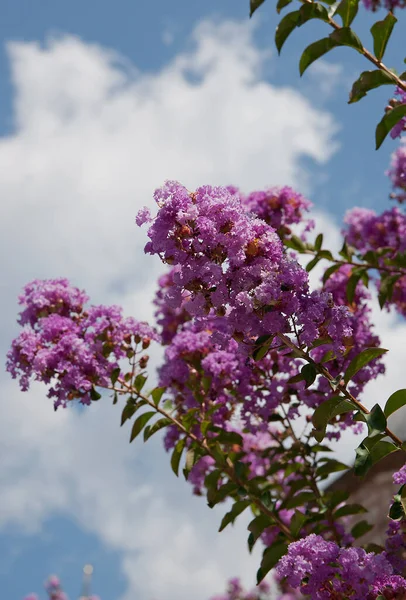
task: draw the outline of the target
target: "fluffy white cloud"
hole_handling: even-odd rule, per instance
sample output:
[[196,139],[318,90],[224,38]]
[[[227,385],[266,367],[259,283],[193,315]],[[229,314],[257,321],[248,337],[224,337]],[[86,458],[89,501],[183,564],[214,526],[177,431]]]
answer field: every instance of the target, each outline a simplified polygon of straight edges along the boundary
[[[292,88],[278,88],[260,78],[263,56],[253,44],[251,25],[205,23],[196,28],[191,47],[156,74],[141,73],[117,54],[71,37],[50,40],[47,44],[11,43],[9,53],[15,89],[15,132],[0,141],[0,154],[2,309],[1,337],[3,348],[12,335],[16,296],[24,282],[36,277],[67,276],[92,294],[95,302],[118,301],[139,318],[151,317],[151,295],[159,265],[141,253],[145,237],[134,225],[134,215],[143,204],[152,205],[152,190],[166,178],[179,179],[191,188],[203,183],[234,183],[246,189],[285,182],[309,189],[309,179],[299,163],[304,155],[322,164],[335,148],[333,120]],[[105,402],[81,414],[71,411],[54,413],[41,388],[35,387],[29,395],[19,394],[16,384],[5,380],[1,386],[0,444],[3,458],[0,467],[0,526],[15,523],[33,532],[51,514],[62,513],[74,517],[77,522],[123,553],[123,568],[128,577],[128,598],[203,599],[222,588],[225,577],[238,574],[252,581],[256,562],[246,556],[243,525],[216,536],[221,510],[210,512],[201,500],[190,497],[189,489],[170,473],[158,440],[147,447],[129,446],[125,434],[118,427],[119,411]]]

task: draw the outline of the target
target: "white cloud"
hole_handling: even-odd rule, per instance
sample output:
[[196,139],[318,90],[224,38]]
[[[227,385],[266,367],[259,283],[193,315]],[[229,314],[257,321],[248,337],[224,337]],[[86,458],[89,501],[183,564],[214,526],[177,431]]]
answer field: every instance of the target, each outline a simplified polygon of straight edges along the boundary
[[[66,276],[91,293],[95,302],[119,301],[138,318],[151,317],[151,295],[159,265],[141,252],[146,238],[134,225],[135,213],[144,204],[152,205],[152,190],[167,178],[178,179],[192,188],[202,183],[235,183],[245,189],[283,183],[309,189],[310,179],[299,163],[305,155],[322,164],[335,148],[333,119],[291,88],[277,88],[261,79],[262,56],[253,43],[251,26],[234,23],[204,23],[196,28],[192,47],[156,74],[141,73],[116,54],[72,37],[51,40],[45,45],[16,42],[8,46],[15,89],[15,133],[0,140],[0,154],[2,310],[1,340],[11,339],[16,310],[15,297],[25,282],[36,277]],[[15,382],[4,381],[1,388],[2,419],[0,425],[1,462],[0,525],[13,523],[33,532],[51,514],[64,513],[123,553],[123,568],[128,578],[127,600],[134,597],[171,600],[202,599],[221,589],[226,577],[238,574],[253,581],[256,560],[247,558],[242,525],[216,536],[221,511],[209,512],[203,500],[190,497],[190,489],[171,474],[158,440],[145,447],[128,445],[125,433],[118,428],[119,412],[105,401],[80,415],[72,411],[54,413],[41,388],[36,387],[28,394],[19,394]]]

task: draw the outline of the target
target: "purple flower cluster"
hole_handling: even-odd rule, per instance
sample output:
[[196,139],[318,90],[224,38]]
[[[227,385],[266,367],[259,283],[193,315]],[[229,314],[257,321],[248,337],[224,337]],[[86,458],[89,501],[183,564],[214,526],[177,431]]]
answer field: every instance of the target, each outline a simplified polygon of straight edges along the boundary
[[[406,132],[406,115],[392,128],[390,134],[393,139],[400,137],[405,130]],[[406,91],[402,90],[401,88],[397,87],[394,94],[395,98],[390,101],[390,106],[398,106],[402,104],[406,104]],[[405,0],[400,0],[404,6],[406,5]],[[394,1],[400,1],[396,0]]]
[[362,548],[341,548],[334,542],[324,540],[321,536],[313,534],[289,545],[288,552],[279,562],[276,569],[277,577],[291,586],[310,596],[314,600],[326,600],[351,598],[355,600],[375,600],[379,595],[393,599],[403,599],[406,591],[406,580],[394,574],[392,566],[383,554],[366,553]]
[[402,485],[406,484],[406,465],[405,463],[398,471],[393,474],[393,483],[397,485]]
[[406,145],[402,145],[393,153],[390,168],[386,173],[389,177],[391,179],[393,190],[391,197],[401,203],[406,202]]
[[228,583],[226,593],[212,597],[211,600],[265,600],[269,599],[270,587],[264,580],[254,589],[248,592],[244,590],[239,578],[233,578]]
[[[370,251],[376,253],[379,266],[386,268],[385,260],[394,260],[406,253],[406,217],[399,208],[395,207],[378,215],[372,210],[360,208],[355,208],[348,212],[345,217],[346,228],[344,234],[349,245],[353,246],[362,255]],[[406,275],[401,275],[394,284],[391,299],[387,301],[387,307],[392,303],[401,314],[406,315]],[[402,271],[394,269],[394,273]],[[378,288],[380,283],[379,279]]]
[[19,299],[24,308],[20,315],[19,323],[24,327],[19,336],[13,341],[11,350],[8,352],[6,368],[14,378],[19,378],[21,390],[28,390],[31,379],[42,381],[50,386],[48,396],[54,399],[54,407],[66,406],[68,402],[77,399],[83,404],[88,404],[100,396],[93,390],[96,386],[107,387],[110,382],[112,371],[118,367],[121,359],[132,359],[139,343],[145,350],[152,339],[158,339],[152,329],[145,323],[141,323],[132,318],[124,318],[120,306],[90,306],[86,311],[83,304],[88,300],[87,296],[64,279],[35,281],[27,285]]
[[274,187],[267,190],[253,192],[248,195],[244,195],[240,194],[241,201],[247,211],[252,213],[274,228],[282,238],[291,233],[290,225],[304,222],[304,213],[312,207],[312,203],[290,187],[285,186],[281,188]]
[[[44,585],[46,591],[48,595],[48,600],[69,600],[65,592],[63,592],[59,578],[52,574],[47,580]],[[38,594],[30,594],[23,599],[25,600],[39,600]],[[100,600],[98,596],[92,595],[88,597],[87,596],[87,600]]]
[[387,535],[385,542],[385,550],[384,554],[393,567],[395,575],[405,575],[406,567],[406,521],[402,519],[398,521],[390,520],[386,533]]
[[172,283],[164,299],[172,309],[184,308],[192,316],[202,319],[213,314],[227,316],[227,334],[249,343],[260,335],[290,332],[293,317],[302,342],[309,345],[318,337],[320,328],[325,327],[333,339],[333,345],[340,352],[343,348],[343,339],[351,333],[345,307],[335,307],[328,293],[309,293],[307,272],[296,262],[287,258],[283,251],[282,242],[271,225],[247,212],[239,196],[226,188],[205,186],[192,193],[176,182],[168,182],[154,194],[160,209],[148,232],[150,240],[145,249],[147,253],[158,254],[164,262],[177,267],[172,274]]
[[380,0],[363,0],[363,3],[366,9],[374,12],[382,8],[392,12],[397,8],[401,9],[406,7],[406,0],[384,0],[384,3]]

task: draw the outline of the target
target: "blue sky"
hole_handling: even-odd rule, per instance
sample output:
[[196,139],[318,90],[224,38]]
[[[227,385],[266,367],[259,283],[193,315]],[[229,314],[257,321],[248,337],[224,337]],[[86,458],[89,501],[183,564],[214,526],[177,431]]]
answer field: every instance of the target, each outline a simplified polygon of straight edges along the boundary
[[[134,216],[142,204],[152,205],[151,192],[168,177],[180,179],[190,186],[206,183],[234,183],[246,189],[289,182],[313,199],[332,244],[337,238],[337,225],[345,211],[355,204],[383,210],[388,204],[389,185],[384,173],[395,145],[390,139],[379,152],[374,151],[373,134],[388,97],[387,88],[373,93],[356,106],[346,104],[350,85],[360,71],[370,67],[352,51],[339,49],[299,79],[297,65],[302,48],[325,30],[321,24],[305,27],[288,41],[279,59],[271,43],[277,18],[270,0],[249,24],[247,0],[231,0],[198,2],[70,1],[3,0],[0,10],[0,154],[2,309],[0,344],[3,357],[15,331],[16,295],[27,280],[37,277],[68,276],[76,284],[89,290],[94,302],[118,302],[137,318],[150,318],[154,280],[161,267],[143,256],[144,234],[135,228]],[[206,509],[203,499],[193,498],[187,485],[173,477],[158,439],[146,447],[128,445],[127,432],[118,429],[119,411],[107,404],[82,412],[54,412],[41,387],[23,395],[4,373],[0,376],[1,397],[0,450],[5,459],[0,467],[0,555],[0,590],[6,600],[20,600],[29,591],[39,591],[46,574],[58,572],[72,600],[79,595],[82,566],[88,561],[95,565],[94,590],[105,600],[202,600],[221,590],[226,577],[239,574],[252,585],[257,559],[246,559],[244,523],[217,537],[216,530],[222,512]],[[404,16],[387,54],[389,66],[402,66],[401,34]],[[385,340],[396,343],[396,322],[387,315],[379,322]],[[358,30],[368,45],[371,17],[363,13]],[[394,358],[390,367],[391,381],[401,380],[401,366]]]

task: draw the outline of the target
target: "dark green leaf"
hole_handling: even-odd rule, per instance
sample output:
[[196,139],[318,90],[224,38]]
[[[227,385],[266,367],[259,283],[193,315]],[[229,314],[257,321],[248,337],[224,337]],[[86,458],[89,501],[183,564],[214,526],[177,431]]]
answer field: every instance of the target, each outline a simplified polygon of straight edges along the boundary
[[234,503],[231,509],[223,518],[220,526],[219,531],[220,532],[226,528],[228,524],[233,523],[237,516],[241,514],[251,503],[249,500],[242,500]]
[[398,520],[403,518],[404,516],[404,512],[403,507],[400,501],[399,501],[392,503],[392,504],[389,511],[389,515],[390,519],[394,520]]
[[315,496],[313,491],[305,491],[297,494],[288,500],[282,503],[283,508],[296,508],[294,507],[302,506],[307,503],[315,500]]
[[377,404],[371,409],[370,413],[365,416],[365,419],[368,426],[368,436],[373,437],[379,434],[384,432],[387,426],[386,418],[380,406]]
[[406,404],[406,389],[400,389],[395,392],[391,395],[387,401],[384,409],[384,413],[387,418],[393,413]]
[[161,399],[166,389],[165,387],[158,387],[153,390],[152,389],[151,395],[155,406],[158,406]]
[[129,419],[134,415],[137,409],[137,407],[134,401],[130,400],[129,400],[124,408],[122,412],[121,422],[121,426]]
[[135,388],[137,392],[141,392],[142,389],[147,379],[147,377],[143,376],[144,375],[140,374],[136,376],[134,383],[134,388]]
[[393,290],[395,285],[399,279],[401,275],[397,274],[398,275],[381,276],[381,280],[379,288],[378,298],[381,310],[383,308],[386,302],[392,300]]
[[359,0],[341,0],[341,1],[334,13],[340,15],[344,27],[349,27],[356,16],[358,11]]
[[330,398],[317,407],[312,417],[312,422],[316,430],[319,434],[314,433],[316,440],[320,442],[324,438],[327,425],[331,419],[338,415],[355,409],[355,407],[348,401],[339,396]]
[[316,367],[312,364],[311,363],[304,365],[301,369],[301,373],[306,383],[306,388],[310,386],[314,382],[317,375]]
[[278,14],[282,11],[281,10],[292,2],[292,0],[278,0],[277,6],[276,7]]
[[351,530],[351,532],[352,536],[356,539],[362,536],[368,532],[372,529],[373,529],[373,525],[370,524],[366,521],[365,520],[358,522]]
[[362,276],[365,271],[365,269],[360,268],[356,268],[352,270],[351,275],[348,280],[346,288],[346,293],[349,304],[352,304],[354,300],[356,288],[358,283]]
[[183,451],[185,446],[186,440],[185,438],[181,438],[177,443],[173,451],[171,459],[171,466],[174,473],[178,476],[179,470],[179,466],[182,454]]
[[354,471],[355,475],[360,476],[365,475],[373,463],[371,458],[369,449],[362,442],[356,450],[356,459],[354,465]]
[[287,551],[287,544],[284,542],[277,543],[273,543],[270,547],[265,549],[261,563],[261,565],[257,573],[257,583],[259,584],[264,578],[267,574],[276,564],[280,559]]
[[338,45],[342,45],[351,47],[361,52],[363,49],[362,43],[356,34],[352,31],[350,27],[343,27],[332,32],[329,37]]
[[357,372],[370,362],[383,354],[387,352],[387,350],[382,348],[367,348],[359,353],[350,363],[346,371],[344,376],[344,380],[346,384],[352,379]]
[[237,485],[230,481],[220,487],[217,491],[213,491],[210,495],[208,493],[208,504],[211,509],[214,506],[218,503],[224,500],[227,496],[233,497],[233,494],[239,489]]
[[391,442],[381,440],[373,446],[370,451],[372,463],[375,464],[388,455],[399,450],[397,446]]
[[295,510],[295,512],[290,522],[290,530],[293,536],[296,538],[307,519],[306,515],[304,515],[301,511],[297,510]]
[[144,442],[157,432],[163,428],[164,428],[168,426],[173,423],[170,419],[166,418],[162,418],[155,422],[153,425],[145,427],[144,432]]
[[93,386],[90,391],[90,396],[91,400],[96,401],[97,401],[102,397],[100,393],[95,390]]
[[315,242],[315,247],[316,251],[319,251],[321,249],[323,242],[323,233],[322,235],[321,233],[317,235]]
[[151,411],[143,413],[135,420],[135,421],[132,428],[130,439],[130,443],[135,439],[142,430],[144,427],[152,417],[156,415],[156,411]]
[[406,116],[406,104],[402,104],[397,106],[386,113],[380,122],[377,126],[376,131],[376,150],[380,147],[383,142],[388,134],[392,129],[402,118]]
[[343,265],[338,264],[334,264],[327,269],[326,270],[323,276],[323,283],[327,283],[326,282],[334,272],[335,272]]
[[266,528],[270,527],[274,523],[267,516],[263,515],[259,515],[252,520],[248,526],[248,530],[252,533],[249,540],[249,547],[250,551],[251,551],[255,543]]
[[354,503],[356,504],[347,504],[341,507],[335,511],[334,516],[335,519],[338,519],[342,517],[356,514],[360,514],[368,512],[366,508],[359,504]]
[[358,101],[368,94],[366,93],[371,90],[387,84],[394,84],[394,77],[383,71],[379,70],[372,71],[364,71],[354,83],[350,95],[349,103],[354,103]]
[[289,238],[284,240],[284,244],[288,247],[298,251],[301,252],[305,252],[306,250],[306,246],[304,242],[297,236],[293,235]]
[[315,256],[306,266],[306,271],[309,272],[316,266],[321,259],[319,256]]
[[389,11],[385,18],[381,21],[376,22],[371,28],[371,33],[373,37],[374,49],[374,53],[379,62],[383,58],[387,44],[391,35],[394,26],[397,21],[396,17]]
[[311,44],[306,48],[302,54],[300,61],[299,66],[300,75],[302,75],[309,66],[316,60],[340,44],[334,40],[330,36],[319,40]]
[[111,381],[113,385],[115,384],[118,379],[118,378],[120,374],[120,368],[118,367],[114,369],[113,368],[111,375]]
[[240,446],[244,445],[243,444],[243,439],[241,435],[236,432],[232,431],[229,431],[221,430],[219,434],[216,436],[216,440],[222,443],[229,444],[236,444]]
[[329,459],[324,462],[324,464],[320,466],[316,469],[316,475],[322,479],[326,478],[331,474],[337,472],[349,469],[350,467],[339,461],[333,459]]
[[316,2],[310,2],[302,5],[299,11],[299,17],[298,21],[297,26],[300,26],[312,19],[319,19],[327,22],[329,20],[328,11],[323,5]]
[[257,9],[263,4],[265,0],[250,0],[250,17],[252,17],[252,16]]
[[[299,11],[292,11],[283,17],[278,26],[275,33],[275,43],[279,54],[285,42],[294,29],[298,26],[298,24],[300,13]],[[292,236],[292,238],[297,236]]]

